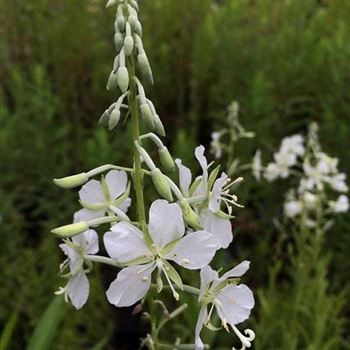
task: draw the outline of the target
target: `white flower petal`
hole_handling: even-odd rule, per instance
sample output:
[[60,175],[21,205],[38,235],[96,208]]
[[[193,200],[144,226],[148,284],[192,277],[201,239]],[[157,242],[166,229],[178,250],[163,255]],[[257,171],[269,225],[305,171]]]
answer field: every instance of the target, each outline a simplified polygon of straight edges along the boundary
[[232,325],[235,325],[244,321],[249,317],[251,309],[254,307],[254,299],[253,294],[249,288],[246,285],[242,284],[240,285],[230,285],[224,288],[218,295],[216,299],[220,302],[222,307],[218,313],[221,317],[225,318],[226,321]]
[[93,220],[97,218],[102,217],[104,216],[105,212],[104,210],[91,210],[86,208],[82,208],[74,214],[74,222],[88,221]]
[[148,256],[152,257],[152,254],[144,241],[142,232],[136,227],[129,223],[125,222],[120,222],[113,226],[110,231],[106,232],[104,235],[104,244],[107,252],[110,257],[118,262],[127,262],[144,256]]
[[154,242],[158,248],[162,248],[169,243],[182,237],[185,232],[185,228],[182,216],[182,211],[178,204],[174,203],[170,204],[165,200],[157,200],[152,203],[149,213],[149,224],[148,226],[150,234]]
[[176,159],[175,162],[179,170],[179,181],[180,187],[182,194],[186,197],[188,197],[189,193],[189,188],[192,181],[192,175],[190,169],[183,165],[181,160],[180,159]]
[[206,291],[210,283],[218,279],[218,273],[214,270],[208,265],[207,265],[203,267],[200,272],[200,290],[199,299],[201,299]]
[[223,187],[228,177],[224,172],[221,175],[221,177],[217,179],[214,183],[211,193],[211,195],[209,203],[209,209],[214,213],[219,211],[220,209],[220,196],[223,190]]
[[86,302],[88,298],[89,292],[89,282],[87,277],[84,271],[80,269],[79,273],[71,277],[69,280],[67,289],[69,298],[70,298],[72,304],[76,309],[80,309]]
[[113,200],[117,198],[125,192],[127,185],[128,180],[126,172],[122,171],[114,170],[110,170],[107,175],[105,179],[108,186],[109,192],[112,199]]
[[86,243],[86,253],[89,254],[95,254],[98,252],[99,248],[99,243],[97,231],[90,229],[83,233],[85,237]]
[[200,333],[205,323],[208,316],[207,309],[207,307],[206,306],[202,306],[199,313],[195,330],[195,350],[202,350],[204,349],[204,345],[200,337]]
[[203,181],[206,185],[207,182],[208,176],[208,165],[206,157],[205,158],[204,153],[205,149],[204,146],[200,145],[201,146],[196,147],[195,152],[195,156],[200,164],[201,167],[203,171]]
[[192,233],[188,234],[181,239],[171,251],[167,254],[166,258],[174,261],[178,264],[188,269],[198,269],[203,267],[208,264],[213,258],[218,247],[217,239],[210,233],[205,231],[197,231]]
[[246,260],[242,262],[241,263],[230,270],[223,275],[221,276],[220,280],[224,280],[233,277],[238,277],[242,276],[249,268],[250,264],[250,262]]
[[69,264],[70,270],[72,273],[76,273],[79,267],[80,268],[81,267],[81,263],[80,256],[76,250],[70,247],[66,244],[60,244],[59,247],[61,248],[65,255],[67,255],[69,259]]
[[105,200],[100,182],[96,180],[90,180],[83,186],[79,192],[79,197],[81,201],[92,204],[97,205],[102,204],[106,201]]
[[126,200],[119,204],[118,203],[118,208],[124,212],[125,213],[126,213],[131,204],[131,198],[127,198]]
[[108,301],[112,304],[119,307],[123,307],[130,306],[134,304],[145,296],[150,287],[151,283],[151,274],[155,267],[154,262],[146,265],[140,265],[130,266],[121,270],[118,274],[117,278],[111,283],[109,288],[106,293]]
[[202,225],[204,230],[211,233],[216,237],[221,248],[227,248],[232,241],[233,237],[232,230],[232,226],[230,220],[221,218],[216,215],[211,211],[206,209],[201,212],[200,221]]

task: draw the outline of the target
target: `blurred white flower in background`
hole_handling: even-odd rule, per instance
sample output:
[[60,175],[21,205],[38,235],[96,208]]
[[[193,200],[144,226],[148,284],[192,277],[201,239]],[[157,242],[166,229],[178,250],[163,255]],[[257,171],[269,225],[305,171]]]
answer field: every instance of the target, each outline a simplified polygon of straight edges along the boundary
[[336,201],[330,201],[329,203],[330,209],[336,213],[343,213],[348,211],[349,209],[349,200],[347,196],[345,195],[340,195]]

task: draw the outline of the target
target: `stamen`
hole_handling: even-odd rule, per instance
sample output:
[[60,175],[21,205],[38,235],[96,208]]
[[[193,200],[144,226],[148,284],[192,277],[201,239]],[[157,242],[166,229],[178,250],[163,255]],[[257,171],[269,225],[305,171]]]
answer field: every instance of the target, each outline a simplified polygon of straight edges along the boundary
[[150,279],[146,276],[144,276],[143,278],[142,276],[142,281],[145,282],[146,282]]
[[207,324],[211,323],[210,322],[210,319],[215,305],[213,303],[211,307],[211,308],[207,317],[206,325]]
[[189,264],[190,262],[190,260],[185,258],[181,260],[183,261],[182,262],[185,264]]
[[174,287],[167,273],[165,268],[164,267],[163,265],[162,268],[162,269],[164,273],[168,283],[170,287],[174,297],[177,302],[179,299],[179,294],[176,292]]

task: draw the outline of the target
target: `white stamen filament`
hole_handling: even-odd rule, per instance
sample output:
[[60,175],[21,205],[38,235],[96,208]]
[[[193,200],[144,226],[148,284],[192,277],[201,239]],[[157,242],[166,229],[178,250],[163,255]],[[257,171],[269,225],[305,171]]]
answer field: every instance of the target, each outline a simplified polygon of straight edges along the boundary
[[161,266],[161,267],[164,273],[168,283],[170,287],[174,297],[177,302],[179,299],[179,295],[175,290],[175,289],[167,273],[165,267],[164,269],[164,265]]

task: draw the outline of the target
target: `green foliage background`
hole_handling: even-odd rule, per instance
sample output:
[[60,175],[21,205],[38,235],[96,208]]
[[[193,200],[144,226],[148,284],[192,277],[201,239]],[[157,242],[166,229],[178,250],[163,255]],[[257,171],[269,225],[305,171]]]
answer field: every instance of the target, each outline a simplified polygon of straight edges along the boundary
[[[63,192],[54,186],[51,180],[108,162],[130,163],[129,129],[125,126],[112,134],[96,126],[99,115],[113,100],[115,92],[108,92],[104,89],[113,58],[113,11],[107,11],[103,0],[1,0],[1,60],[0,75],[1,97],[0,126],[1,154],[0,223],[0,330],[9,339],[0,344],[9,349],[33,348],[33,333],[59,284],[58,266],[62,258],[56,239],[49,234],[50,228],[70,221],[72,213],[79,207],[75,191]],[[342,0],[246,0],[146,0],[141,2],[145,44],[155,77],[155,85],[147,88],[168,131],[169,146],[173,154],[195,168],[192,149],[199,143],[208,146],[211,131],[223,124],[228,103],[235,99],[241,104],[241,123],[258,135],[255,140],[242,142],[236,151],[240,158],[249,161],[257,147],[269,152],[277,146],[281,138],[291,133],[304,132],[309,121],[319,121],[323,148],[331,155],[339,157],[342,170],[350,174],[350,23],[350,2]],[[227,268],[245,257],[252,261],[252,268],[244,281],[256,291],[257,303],[251,322],[257,333],[256,349],[348,349],[349,309],[345,304],[349,297],[348,283],[350,275],[350,241],[349,214],[342,216],[327,235],[324,245],[325,260],[321,259],[312,273],[313,280],[304,280],[301,272],[290,264],[290,255],[275,255],[278,234],[271,221],[279,215],[285,184],[260,185],[247,176],[239,197],[246,207],[234,222],[236,236],[230,251],[217,262]],[[47,349],[137,349],[139,337],[146,335],[147,324],[126,310],[117,310],[106,302],[104,291],[115,276],[114,270],[103,271],[97,266],[91,277],[92,287],[88,304],[79,312],[66,305],[64,312],[56,305],[50,307],[51,313],[59,319]],[[232,337],[221,333],[204,335],[214,349],[230,349]],[[172,329],[189,342],[194,336],[189,328],[177,322]],[[184,316],[193,329],[197,312],[190,300],[190,311]],[[297,288],[305,293],[300,306],[294,298]],[[170,329],[163,337],[172,341]]]

